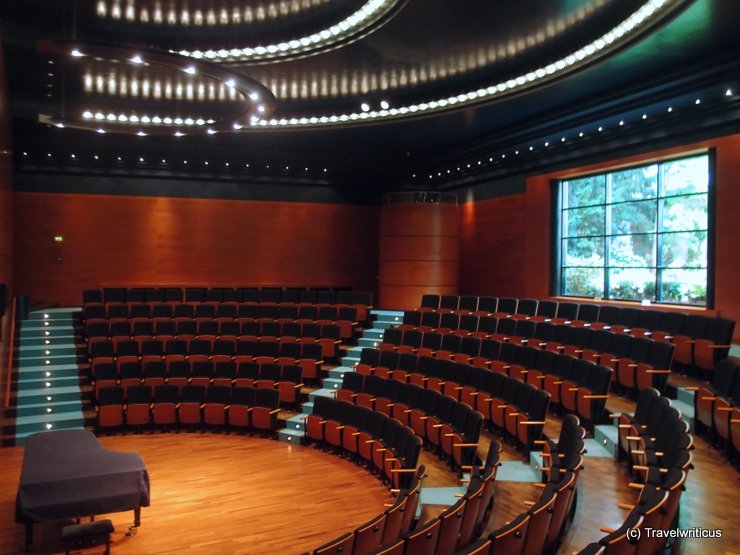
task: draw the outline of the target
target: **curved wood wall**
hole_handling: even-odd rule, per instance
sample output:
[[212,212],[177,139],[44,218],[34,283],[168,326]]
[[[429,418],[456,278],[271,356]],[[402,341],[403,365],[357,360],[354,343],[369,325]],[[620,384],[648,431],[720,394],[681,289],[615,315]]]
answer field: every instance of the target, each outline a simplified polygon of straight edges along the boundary
[[381,209],[379,242],[379,262],[380,278],[378,306],[390,309],[412,309],[418,306],[423,293],[458,294],[459,236],[459,218],[457,205],[430,203],[400,203],[384,205]]

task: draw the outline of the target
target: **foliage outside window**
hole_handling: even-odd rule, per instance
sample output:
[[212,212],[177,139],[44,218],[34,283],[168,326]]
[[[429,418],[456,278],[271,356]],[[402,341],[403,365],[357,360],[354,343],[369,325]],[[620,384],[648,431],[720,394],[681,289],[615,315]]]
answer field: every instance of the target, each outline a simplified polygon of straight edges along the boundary
[[706,306],[708,281],[709,157],[707,154],[561,181],[560,186],[560,295],[570,296],[682,304]]

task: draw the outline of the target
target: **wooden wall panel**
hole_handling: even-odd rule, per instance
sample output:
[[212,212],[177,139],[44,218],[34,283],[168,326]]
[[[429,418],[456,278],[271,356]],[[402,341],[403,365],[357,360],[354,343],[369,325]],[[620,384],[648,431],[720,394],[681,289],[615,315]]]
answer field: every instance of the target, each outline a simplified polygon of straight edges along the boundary
[[409,252],[413,252],[420,260],[431,259],[438,257],[442,260],[458,261],[459,257],[459,236],[403,236],[399,235],[390,237],[380,237],[380,250],[383,254],[384,260],[403,260],[407,258]]
[[423,293],[443,293],[456,294],[458,289],[459,233],[458,205],[425,203],[400,203],[385,205],[381,208],[380,225],[379,273],[380,277],[379,307],[397,309],[412,309],[418,307]]
[[740,297],[737,284],[740,273],[740,188],[737,184],[737,177],[740,173],[740,135],[736,134],[670,149],[529,177],[525,194],[515,195],[468,203],[461,206],[460,291],[467,294],[509,295],[523,297],[546,297],[551,293],[550,272],[551,241],[550,216],[550,181],[621,166],[632,165],[708,148],[716,148],[716,243],[715,308],[704,311],[709,315],[719,315],[736,320],[735,342],[740,341]]
[[[350,286],[360,290],[375,290],[378,207],[319,204],[91,195],[15,193],[16,232],[15,247],[19,254],[16,267],[16,282],[23,293],[35,299],[71,305],[80,304],[82,289],[109,285],[196,284],[215,285],[317,285]],[[62,244],[52,241],[55,235],[64,236]]]

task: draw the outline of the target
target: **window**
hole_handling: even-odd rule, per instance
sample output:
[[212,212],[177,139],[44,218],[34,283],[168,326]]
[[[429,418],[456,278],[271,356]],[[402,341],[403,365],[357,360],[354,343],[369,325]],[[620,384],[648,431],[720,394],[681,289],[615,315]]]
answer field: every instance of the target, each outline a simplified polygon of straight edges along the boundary
[[559,295],[570,296],[708,306],[709,302],[710,218],[710,155],[704,154],[686,158],[670,160],[643,166],[561,181],[559,191],[559,277]]

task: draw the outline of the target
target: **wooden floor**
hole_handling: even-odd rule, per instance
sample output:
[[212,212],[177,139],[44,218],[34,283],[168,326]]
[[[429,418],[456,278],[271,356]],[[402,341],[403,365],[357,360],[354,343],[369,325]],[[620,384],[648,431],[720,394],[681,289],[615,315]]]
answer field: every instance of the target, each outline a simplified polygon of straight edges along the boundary
[[[100,438],[103,445],[111,449],[141,453],[149,472],[151,484],[151,506],[142,510],[142,524],[135,536],[127,537],[125,533],[133,520],[133,512],[109,515],[115,526],[112,551],[115,555],[162,555],[183,552],[217,555],[224,554],[300,554],[336,537],[338,530],[351,530],[383,511],[390,492],[375,478],[354,464],[318,450],[289,445],[262,438],[182,433],[178,434],[136,435]],[[14,499],[19,480],[23,449],[15,447],[0,450],[4,477],[0,484],[0,554],[23,553],[23,526],[14,523]],[[58,552],[58,525],[37,526],[32,554]]]
[[[261,438],[220,435],[183,433],[102,437],[101,442],[110,449],[141,453],[151,476],[152,506],[142,510],[142,526],[134,537],[124,535],[132,521],[132,512],[110,515],[116,528],[113,538],[113,554],[160,555],[185,551],[196,554],[299,554],[352,529],[381,512],[390,492],[365,470],[348,461],[313,448],[292,446]],[[695,438],[694,469],[690,473],[680,512],[682,528],[698,527],[723,530],[722,539],[684,539],[673,553],[681,555],[740,555],[740,473],[701,438]],[[579,479],[578,506],[573,527],[564,539],[559,555],[570,555],[601,537],[600,526],[618,527],[627,513],[618,503],[636,503],[637,491],[627,487],[631,480],[624,465],[609,458],[587,457]],[[0,449],[3,479],[0,483],[0,555],[23,553],[23,527],[14,523],[14,503],[24,449],[14,447]],[[524,501],[534,501],[541,491],[532,484],[498,481],[496,485],[495,510],[485,532],[492,531],[527,509]],[[427,487],[456,485],[459,479],[436,457],[424,451],[421,461],[428,468]],[[59,525],[36,526],[35,544],[29,553],[58,553]],[[633,408],[631,402],[616,396],[610,398],[609,407],[613,412]],[[558,434],[561,420],[549,415],[546,431],[551,437]],[[422,520],[434,517],[446,507],[425,505]],[[524,460],[520,454],[507,447],[502,457],[506,460]],[[480,451],[483,455],[493,435],[486,432],[482,437]]]

